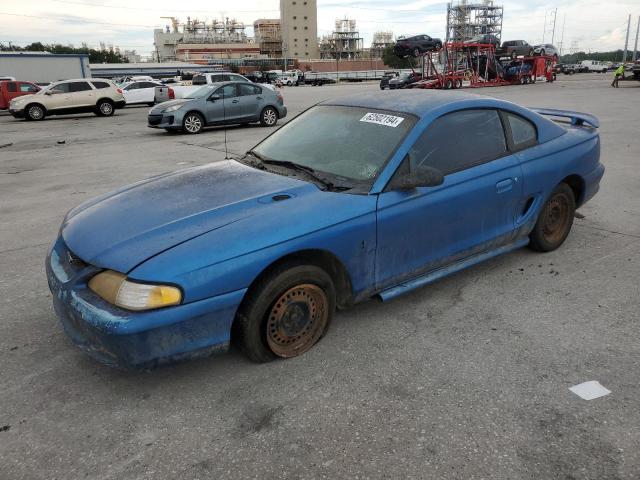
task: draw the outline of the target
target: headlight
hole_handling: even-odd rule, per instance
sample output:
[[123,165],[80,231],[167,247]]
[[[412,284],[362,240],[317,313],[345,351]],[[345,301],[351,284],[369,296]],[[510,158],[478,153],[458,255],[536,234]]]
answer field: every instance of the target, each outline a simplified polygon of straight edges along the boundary
[[176,104],[178,105],[173,105],[166,108],[163,112],[169,113],[167,112],[173,112],[179,109],[184,105],[180,104]]
[[129,281],[125,275],[111,270],[106,270],[94,276],[89,282],[88,287],[99,296],[108,302],[120,307],[131,310],[149,310],[179,304],[182,298],[181,290],[173,286],[147,284]]

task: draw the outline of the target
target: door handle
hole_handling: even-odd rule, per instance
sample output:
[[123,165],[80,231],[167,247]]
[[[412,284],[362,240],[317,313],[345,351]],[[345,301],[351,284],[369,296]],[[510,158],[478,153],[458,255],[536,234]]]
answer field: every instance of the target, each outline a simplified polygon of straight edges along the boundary
[[257,98],[256,96],[257,100],[263,100],[263,97],[258,96]]
[[232,100],[232,103],[237,103],[240,101],[236,99],[237,100]]
[[505,179],[500,181],[496,183],[496,189],[497,193],[503,193],[511,190],[513,186],[513,181],[510,177],[509,179]]

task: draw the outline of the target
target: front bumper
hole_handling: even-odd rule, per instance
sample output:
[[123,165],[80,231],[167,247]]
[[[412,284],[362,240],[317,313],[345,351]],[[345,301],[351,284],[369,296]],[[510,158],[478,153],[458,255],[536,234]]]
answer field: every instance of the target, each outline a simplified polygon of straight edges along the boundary
[[170,114],[166,114],[162,113],[158,114],[148,114],[148,127],[153,128],[176,129],[181,128],[181,123],[176,121],[176,120],[174,115],[172,111]]
[[245,289],[186,304],[143,312],[133,312],[111,305],[93,293],[87,286],[88,280],[100,270],[83,262],[73,256],[60,236],[46,259],[46,270],[49,287],[53,295],[54,308],[68,337],[82,350],[97,360],[107,365],[123,368],[149,368],[162,364],[209,355],[215,352],[226,351],[229,345],[231,325],[238,307],[245,293]]
[[14,118],[24,118],[24,109],[11,109],[10,107],[9,112]]

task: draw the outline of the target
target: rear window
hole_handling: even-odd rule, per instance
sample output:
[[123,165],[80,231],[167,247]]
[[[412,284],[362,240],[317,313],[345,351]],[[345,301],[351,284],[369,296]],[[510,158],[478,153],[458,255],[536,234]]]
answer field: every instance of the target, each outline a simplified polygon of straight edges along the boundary
[[513,149],[520,150],[529,146],[536,144],[537,140],[537,132],[535,126],[528,120],[518,115],[505,112],[513,143]]
[[[203,85],[207,84],[206,77],[202,75],[194,75],[192,79],[192,85]],[[215,80],[212,79],[213,81],[217,81]]]
[[17,92],[17,86],[16,82],[9,82],[7,85],[7,91],[10,92]]
[[68,88],[68,92],[72,93],[77,92],[92,90],[92,89],[88,82],[69,82],[68,84],[67,82]]
[[92,82],[92,83],[96,89],[102,89],[109,88],[110,86],[110,84],[106,82],[96,81]]

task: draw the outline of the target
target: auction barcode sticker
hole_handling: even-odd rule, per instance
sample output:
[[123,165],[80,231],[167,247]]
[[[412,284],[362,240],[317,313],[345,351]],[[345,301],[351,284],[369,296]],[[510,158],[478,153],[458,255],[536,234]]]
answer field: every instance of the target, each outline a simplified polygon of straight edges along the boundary
[[379,113],[371,112],[367,112],[359,121],[364,122],[379,124],[396,128],[405,118],[401,117]]

